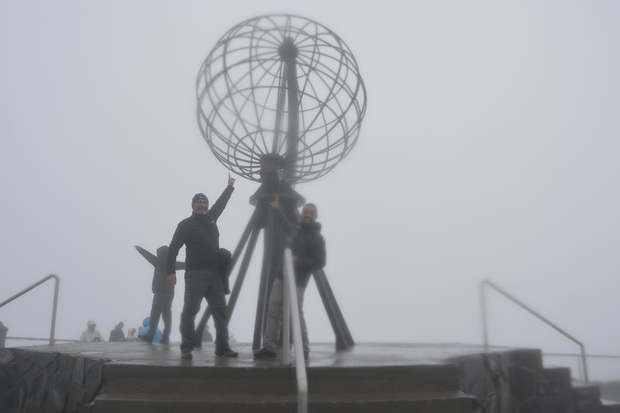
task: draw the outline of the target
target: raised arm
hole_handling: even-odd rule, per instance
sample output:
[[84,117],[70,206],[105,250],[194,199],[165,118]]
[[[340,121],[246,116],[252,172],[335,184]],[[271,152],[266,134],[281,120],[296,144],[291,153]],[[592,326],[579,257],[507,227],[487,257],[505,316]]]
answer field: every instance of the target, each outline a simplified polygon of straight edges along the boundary
[[135,248],[148,262],[154,266],[158,266],[159,262],[158,258],[153,254],[148,251],[137,245],[136,244]]
[[292,236],[299,228],[297,224],[290,222],[288,218],[284,213],[279,207],[279,203],[278,196],[276,196],[275,200],[270,202],[269,204],[272,208],[275,214],[276,220],[278,224],[284,231],[288,236]]
[[234,189],[235,178],[232,178],[229,173],[228,178],[228,185],[217,200],[209,210],[207,214],[215,223],[225,208],[231,196]]

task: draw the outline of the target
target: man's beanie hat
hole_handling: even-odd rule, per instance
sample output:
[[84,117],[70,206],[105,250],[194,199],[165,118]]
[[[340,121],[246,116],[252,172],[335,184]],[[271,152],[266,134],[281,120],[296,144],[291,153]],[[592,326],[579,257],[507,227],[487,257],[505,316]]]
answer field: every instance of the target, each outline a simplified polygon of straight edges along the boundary
[[204,200],[208,203],[209,202],[207,197],[202,193],[199,193],[195,195],[194,196],[192,199],[192,208],[194,207],[195,203],[199,200]]

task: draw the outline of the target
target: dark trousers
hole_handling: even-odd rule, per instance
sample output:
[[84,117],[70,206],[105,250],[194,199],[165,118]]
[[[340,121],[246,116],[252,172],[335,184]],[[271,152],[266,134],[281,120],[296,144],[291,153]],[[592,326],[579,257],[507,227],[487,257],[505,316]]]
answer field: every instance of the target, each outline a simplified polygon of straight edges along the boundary
[[200,309],[202,299],[205,298],[208,304],[212,314],[216,331],[216,343],[217,349],[225,349],[229,346],[228,341],[229,337],[226,304],[224,287],[219,272],[215,269],[188,271],[185,274],[185,286],[184,307],[181,315],[180,328],[182,339],[181,348],[182,352],[187,352],[192,351],[194,347],[195,329],[195,318]]
[[152,340],[156,332],[160,317],[162,318],[164,325],[163,335],[162,340],[167,341],[169,340],[171,329],[172,313],[171,309],[174,296],[174,292],[169,293],[154,293],[150,317],[150,323],[149,330],[146,336]]

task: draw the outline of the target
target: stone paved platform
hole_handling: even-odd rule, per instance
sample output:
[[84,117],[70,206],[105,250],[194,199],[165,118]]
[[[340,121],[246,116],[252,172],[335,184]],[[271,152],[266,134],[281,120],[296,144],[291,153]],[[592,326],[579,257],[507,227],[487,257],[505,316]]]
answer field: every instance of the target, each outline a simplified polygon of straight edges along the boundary
[[[69,343],[49,345],[18,347],[29,351],[54,352],[104,360],[107,363],[165,366],[187,365],[245,367],[258,366],[263,367],[271,365],[280,366],[281,357],[265,360],[254,360],[250,343],[234,343],[230,346],[239,353],[239,358],[226,358],[214,356],[214,343],[204,343],[202,347],[194,350],[192,361],[180,360],[181,353],[178,342],[166,345],[131,342],[105,342],[103,343]],[[484,353],[484,347],[480,345],[472,345],[456,343],[361,343],[348,350],[338,352],[333,343],[312,344],[308,367],[317,367],[388,366],[393,365],[417,365],[443,363],[447,360],[462,356]],[[506,347],[491,347],[487,350],[492,352],[512,350]]]

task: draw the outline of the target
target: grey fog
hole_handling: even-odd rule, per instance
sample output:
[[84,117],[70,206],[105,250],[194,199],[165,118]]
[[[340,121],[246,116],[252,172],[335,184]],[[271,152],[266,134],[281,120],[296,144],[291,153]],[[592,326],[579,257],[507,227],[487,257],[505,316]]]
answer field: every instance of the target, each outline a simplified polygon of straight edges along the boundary
[[[150,312],[152,267],[133,249],[137,244],[152,252],[169,243],[177,223],[191,214],[191,198],[200,191],[215,200],[227,184],[228,170],[215,159],[199,130],[196,114],[196,77],[201,64],[220,37],[239,22],[264,14],[295,14],[317,21],[343,38],[355,56],[368,93],[368,107],[356,147],[333,171],[318,180],[296,186],[296,190],[318,206],[328,256],[325,271],[356,342],[482,343],[478,288],[480,280],[492,280],[580,340],[591,354],[620,355],[618,323],[620,280],[620,47],[620,2],[608,0],[580,1],[348,1],[193,1],[9,1],[0,2],[0,191],[2,195],[0,221],[1,301],[53,272],[61,278],[56,338],[77,340],[91,318],[105,338],[118,322],[136,328]],[[576,346],[510,302],[490,294],[489,336],[491,344],[534,347],[550,352],[578,352]],[[0,319],[9,329],[9,337],[48,337],[53,286],[50,282],[0,309]],[[238,176],[235,192],[219,222],[221,246],[233,250],[254,209],[248,201],[259,185]],[[229,327],[237,341],[249,342],[252,338],[260,269],[260,250],[252,263]],[[305,310],[311,341],[326,342],[335,339],[313,283],[306,294]],[[173,341],[177,341],[184,281],[179,277],[173,309]]]

